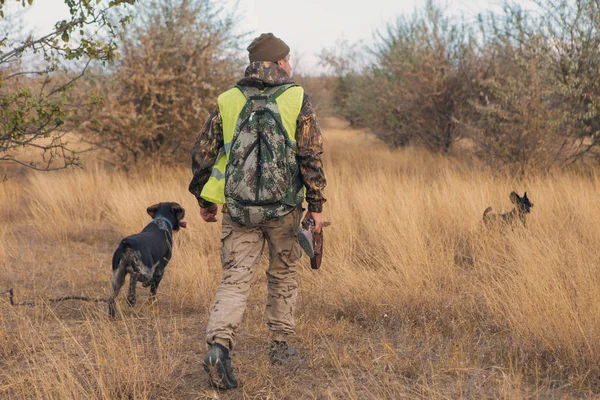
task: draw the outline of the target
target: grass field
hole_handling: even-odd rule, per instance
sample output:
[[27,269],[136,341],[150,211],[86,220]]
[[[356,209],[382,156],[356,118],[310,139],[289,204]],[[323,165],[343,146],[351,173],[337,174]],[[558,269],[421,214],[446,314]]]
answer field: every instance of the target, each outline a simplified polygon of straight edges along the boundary
[[[390,150],[333,118],[324,122],[328,184],[325,217],[333,223],[326,231],[326,254],[321,271],[311,271],[306,258],[302,260],[295,343],[304,355],[304,363],[292,370],[268,364],[268,333],[264,322],[265,274],[258,272],[234,356],[234,369],[243,387],[225,394],[209,389],[201,364],[205,352],[204,331],[209,309],[220,277],[219,225],[202,223],[195,199],[186,190],[192,173],[187,169],[160,168],[127,174],[89,165],[84,170],[22,174],[0,185],[0,289],[14,287],[17,301],[34,301],[34,306],[11,307],[5,295],[0,296],[0,398],[258,399],[543,398],[592,398],[600,395],[600,228],[599,178],[591,174],[564,173],[516,180],[492,175],[483,168],[415,150]],[[178,201],[187,211],[188,228],[176,234],[174,256],[158,294],[158,304],[151,304],[146,290],[138,291],[138,306],[129,308],[120,294],[120,316],[113,322],[106,317],[106,304],[74,301],[51,303],[47,299],[66,295],[109,296],[112,253],[123,236],[137,232],[150,221],[145,207],[160,201]],[[483,210],[490,205],[497,211],[512,209],[508,196],[511,191],[527,192],[534,206],[526,228],[484,230],[481,220]]]

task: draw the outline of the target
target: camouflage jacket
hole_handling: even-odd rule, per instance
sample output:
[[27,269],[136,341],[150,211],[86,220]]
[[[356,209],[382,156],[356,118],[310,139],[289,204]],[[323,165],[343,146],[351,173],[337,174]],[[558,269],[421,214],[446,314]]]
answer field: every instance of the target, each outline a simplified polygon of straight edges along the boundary
[[[326,183],[322,162],[323,143],[320,127],[314,110],[307,95],[305,93],[301,110],[297,120],[297,130],[296,134],[298,163],[303,183],[306,188],[306,197],[309,211],[321,212],[323,204],[326,200],[323,193]],[[200,195],[211,174],[213,166],[217,158],[219,151],[224,146],[221,116],[217,107],[203,127],[196,140],[192,153],[192,167],[193,177],[188,190],[195,195],[201,207],[209,207],[211,203],[203,199]],[[252,86],[262,89],[266,87],[292,83],[286,72],[274,63],[270,62],[254,62],[246,69],[244,78],[238,82],[238,85]]]

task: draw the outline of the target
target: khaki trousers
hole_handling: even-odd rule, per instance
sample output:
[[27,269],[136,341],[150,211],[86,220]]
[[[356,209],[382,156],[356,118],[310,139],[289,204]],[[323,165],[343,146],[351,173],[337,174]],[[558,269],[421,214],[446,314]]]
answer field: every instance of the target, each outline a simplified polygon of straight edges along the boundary
[[269,265],[266,273],[268,280],[268,292],[266,302],[266,312],[267,324],[275,340],[285,339],[286,335],[293,334],[295,325],[294,314],[298,288],[297,281],[296,261],[301,257],[301,249],[297,239],[302,213],[300,207],[287,215],[281,220],[275,220],[259,227],[249,228],[234,223],[227,213],[223,214],[221,258],[223,269],[223,274],[211,312],[206,334],[206,340],[209,345],[216,341],[234,348],[236,331],[241,324],[252,282],[266,241],[269,252]]

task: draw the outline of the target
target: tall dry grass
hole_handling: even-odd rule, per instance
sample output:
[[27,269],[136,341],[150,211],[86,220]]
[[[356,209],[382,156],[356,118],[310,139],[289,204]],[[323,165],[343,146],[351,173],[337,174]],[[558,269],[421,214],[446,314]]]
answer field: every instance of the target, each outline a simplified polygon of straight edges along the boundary
[[[34,175],[0,184],[0,288],[15,287],[18,298],[38,301],[35,307],[12,307],[0,299],[0,398],[324,398],[355,399],[406,398],[561,398],[597,396],[600,392],[600,278],[596,265],[599,258],[600,204],[595,200],[599,182],[598,176],[567,174],[528,177],[523,180],[494,176],[482,168],[413,150],[393,151],[332,119],[325,124],[327,192],[326,218],[334,223],[326,232],[326,256],[321,271],[311,271],[303,259],[296,339],[305,361],[293,371],[267,364],[267,331],[264,325],[265,274],[258,273],[233,363],[244,388],[218,396],[208,388],[200,366],[204,350],[203,329],[220,274],[218,225],[201,223],[195,199],[186,191],[191,172],[184,169],[162,169],[126,174],[91,166],[87,170]],[[104,297],[110,292],[110,257],[121,237],[140,230],[149,220],[144,208],[159,201],[178,201],[187,211],[188,229],[176,234],[174,257],[159,292],[159,304],[150,304],[142,290],[140,304],[131,310],[122,301],[118,321],[108,321],[104,304],[48,303],[44,299],[70,294]],[[481,223],[482,211],[491,204],[498,211],[510,209],[509,192],[526,190],[534,205],[527,228],[486,230]]]

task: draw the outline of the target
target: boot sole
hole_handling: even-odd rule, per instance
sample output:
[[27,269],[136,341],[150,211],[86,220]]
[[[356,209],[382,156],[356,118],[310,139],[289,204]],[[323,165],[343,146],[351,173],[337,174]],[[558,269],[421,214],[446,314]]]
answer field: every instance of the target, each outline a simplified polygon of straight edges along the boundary
[[211,387],[223,390],[232,389],[237,388],[237,384],[232,384],[229,379],[222,363],[217,359],[211,359],[204,361],[204,371],[208,374],[209,378],[209,383]]
[[306,236],[302,234],[298,234],[300,235],[297,235],[299,243],[301,247],[308,256],[309,258],[313,258],[314,256],[314,249],[312,245]]

